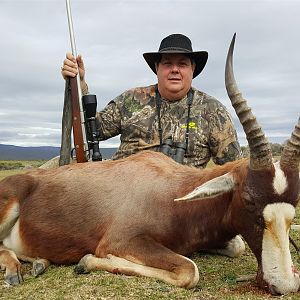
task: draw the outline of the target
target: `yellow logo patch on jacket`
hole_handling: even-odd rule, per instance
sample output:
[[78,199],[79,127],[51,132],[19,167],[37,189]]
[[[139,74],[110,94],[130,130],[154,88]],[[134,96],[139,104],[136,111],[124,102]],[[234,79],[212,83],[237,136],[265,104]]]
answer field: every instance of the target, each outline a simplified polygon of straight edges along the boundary
[[[189,127],[190,129],[194,129],[198,127],[197,126],[195,122],[189,122]],[[181,128],[186,129],[187,128],[187,124],[183,124],[182,123]]]

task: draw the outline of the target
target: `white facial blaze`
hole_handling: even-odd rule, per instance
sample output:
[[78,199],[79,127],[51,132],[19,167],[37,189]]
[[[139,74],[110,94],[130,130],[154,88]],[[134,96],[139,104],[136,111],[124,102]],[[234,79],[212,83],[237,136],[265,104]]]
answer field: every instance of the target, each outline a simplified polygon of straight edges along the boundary
[[278,293],[283,294],[290,292],[295,292],[299,289],[300,283],[299,275],[294,268],[289,248],[289,233],[290,225],[295,215],[295,209],[291,204],[285,203],[273,203],[266,206],[263,212],[263,216],[265,221],[266,227],[264,231],[262,245],[262,268],[264,280],[278,292]]
[[288,185],[286,177],[283,171],[281,170],[279,162],[277,162],[274,164],[275,170],[275,175],[273,181],[273,187],[275,192],[279,195],[281,195],[287,189]]

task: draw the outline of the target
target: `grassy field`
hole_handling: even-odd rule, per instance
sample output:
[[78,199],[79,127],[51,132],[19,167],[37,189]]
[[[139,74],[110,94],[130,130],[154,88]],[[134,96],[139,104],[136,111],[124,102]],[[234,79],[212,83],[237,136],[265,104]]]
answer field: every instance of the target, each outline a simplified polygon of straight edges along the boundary
[[0,180],[8,176],[22,173],[26,172],[31,169],[34,168],[38,167],[44,163],[46,161],[0,161]]
[[[23,266],[24,282],[21,286],[14,287],[7,286],[0,277],[0,299],[75,299],[126,299],[130,300],[137,299],[182,299],[205,300],[230,300],[247,299],[251,300],[264,299],[280,299],[293,300],[300,299],[300,292],[284,296],[274,297],[257,288],[255,281],[251,280],[239,282],[237,279],[242,276],[250,275],[254,275],[256,271],[256,260],[247,246],[246,252],[239,258],[233,259],[226,257],[201,253],[194,254],[191,258],[197,265],[199,269],[200,277],[199,282],[195,288],[188,290],[177,288],[154,279],[138,277],[132,277],[121,275],[115,275],[102,271],[95,272],[84,275],[76,275],[73,271],[74,266],[50,266],[46,273],[37,278],[33,278],[30,274],[31,265],[25,262]],[[28,171],[23,169],[16,170],[0,171],[0,179],[12,174]],[[300,269],[300,258],[291,244],[291,250],[294,262],[297,268]],[[300,233],[294,231],[290,234],[295,241],[300,247]],[[300,224],[300,212],[298,207],[295,223]],[[28,164],[32,167],[32,162],[22,162]],[[42,162],[37,162],[34,167],[38,166]],[[1,271],[1,275],[5,274]]]

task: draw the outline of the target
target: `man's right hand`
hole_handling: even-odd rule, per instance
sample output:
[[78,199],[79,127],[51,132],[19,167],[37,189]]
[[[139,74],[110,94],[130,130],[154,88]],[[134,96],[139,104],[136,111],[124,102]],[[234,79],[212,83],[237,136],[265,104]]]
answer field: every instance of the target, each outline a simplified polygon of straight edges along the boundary
[[79,70],[80,82],[81,88],[84,92],[85,89],[87,92],[87,85],[85,81],[85,69],[83,61],[81,54],[77,56],[77,60],[72,54],[73,53],[68,53],[66,54],[66,58],[63,62],[63,65],[61,69],[61,73],[64,79],[68,77],[75,77],[78,73],[78,68]]

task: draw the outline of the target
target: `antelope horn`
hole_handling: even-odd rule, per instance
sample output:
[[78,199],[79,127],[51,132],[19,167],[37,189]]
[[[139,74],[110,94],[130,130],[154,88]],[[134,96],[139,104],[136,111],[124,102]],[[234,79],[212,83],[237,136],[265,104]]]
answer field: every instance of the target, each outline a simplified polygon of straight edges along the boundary
[[283,150],[281,157],[280,162],[281,167],[295,168],[299,169],[300,153],[300,118],[298,119],[298,123],[296,126]]
[[252,113],[251,109],[248,105],[246,100],[243,97],[238,88],[234,77],[233,70],[233,65],[232,61],[236,32],[233,37],[229,48],[226,62],[225,75],[225,82],[228,95],[239,119],[243,127],[249,145],[250,153],[250,169],[261,169],[268,168],[272,166],[272,155],[271,148],[260,125],[258,123],[255,116]]

